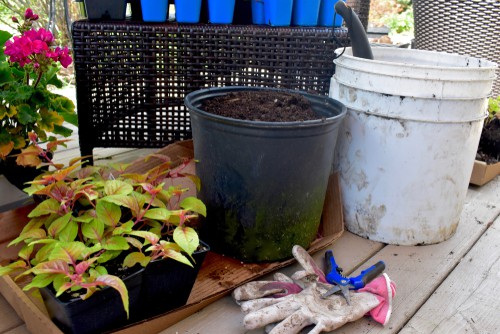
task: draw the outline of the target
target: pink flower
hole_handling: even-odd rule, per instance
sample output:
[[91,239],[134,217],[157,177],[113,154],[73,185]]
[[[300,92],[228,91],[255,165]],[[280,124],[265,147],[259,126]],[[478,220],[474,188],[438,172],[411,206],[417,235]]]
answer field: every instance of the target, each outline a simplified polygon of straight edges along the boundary
[[26,20],[28,20],[32,18],[34,14],[33,13],[32,9],[31,8],[27,8],[25,12],[25,15],[24,16]]
[[64,68],[66,68],[72,63],[72,59],[69,53],[68,47],[66,47],[60,51],[59,56],[59,60],[61,64]]
[[44,53],[49,50],[49,48],[46,43],[40,40],[35,40],[31,43],[31,47],[32,53],[39,54]]
[[18,23],[19,22],[17,18],[14,16],[11,18],[14,23]]

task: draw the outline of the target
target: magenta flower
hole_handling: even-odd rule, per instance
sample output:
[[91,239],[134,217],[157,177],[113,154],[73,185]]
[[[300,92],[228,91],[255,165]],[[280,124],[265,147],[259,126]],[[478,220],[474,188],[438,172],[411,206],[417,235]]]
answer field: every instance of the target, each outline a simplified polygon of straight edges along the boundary
[[27,8],[25,12],[25,15],[24,16],[26,20],[32,19],[34,14],[31,8]]
[[62,49],[59,55],[59,60],[61,64],[64,68],[67,68],[72,62],[72,58],[69,54],[69,50],[68,47],[64,47],[66,48]]

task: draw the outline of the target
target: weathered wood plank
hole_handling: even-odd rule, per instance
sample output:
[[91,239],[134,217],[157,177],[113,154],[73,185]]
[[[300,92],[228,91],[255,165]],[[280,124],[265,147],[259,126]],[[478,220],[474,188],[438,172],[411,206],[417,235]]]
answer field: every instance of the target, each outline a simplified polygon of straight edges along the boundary
[[[335,332],[348,334],[369,333],[397,333],[427,300],[441,283],[473,246],[486,230],[489,224],[496,219],[500,213],[500,180],[497,179],[479,189],[474,187],[468,190],[467,201],[461,216],[461,220],[456,233],[453,237],[446,241],[435,245],[407,247],[390,245],[385,247],[366,263],[370,264],[383,259],[387,267],[386,271],[397,284],[397,293],[394,302],[393,314],[388,326],[384,327],[378,325],[366,318],[347,325]],[[469,277],[461,277],[465,282]]]
[[500,218],[498,218],[461,262],[434,293],[431,297],[402,330],[400,334],[423,333],[500,333],[500,279]]
[[[161,332],[163,334],[173,334],[180,333],[185,334],[208,333],[255,334],[262,333],[262,329],[258,330],[250,331],[245,330],[242,324],[243,315],[229,295],[216,302],[208,306],[199,312]],[[346,231],[330,248],[334,251],[336,258],[338,258],[344,270],[348,272],[370,257],[384,246],[380,243],[363,239]],[[299,269],[299,266],[296,264],[279,271],[289,275]],[[322,263],[324,252],[319,252],[313,256],[317,263]],[[263,280],[272,278],[267,275]]]
[[24,324],[24,322],[19,318],[14,310],[5,299],[1,293],[0,295],[0,333],[5,333],[15,328]]

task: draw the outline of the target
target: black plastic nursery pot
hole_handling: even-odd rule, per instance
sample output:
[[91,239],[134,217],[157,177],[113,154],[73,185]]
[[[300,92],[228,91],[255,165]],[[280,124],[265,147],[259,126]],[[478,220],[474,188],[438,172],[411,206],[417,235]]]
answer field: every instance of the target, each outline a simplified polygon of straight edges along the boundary
[[83,334],[100,333],[124,326],[132,322],[134,318],[140,314],[140,306],[139,301],[141,289],[143,272],[143,268],[123,279],[124,282],[127,287],[129,296],[129,309],[130,319],[127,319],[119,293],[112,288],[107,287],[93,294],[92,296],[85,300],[78,297],[66,302],[62,301],[56,297],[52,290],[48,288],[39,289],[51,319],[64,333]]
[[87,16],[89,20],[124,20],[126,13],[126,8],[127,0],[84,0],[86,12]]
[[[8,181],[17,188],[21,190],[30,186],[26,183],[32,181],[37,177],[43,173],[48,171],[48,166],[41,167],[41,168],[21,166],[16,163],[16,156],[9,156],[4,160],[0,160],[0,174],[3,174]],[[53,154],[50,152],[48,152],[49,157],[52,158]],[[12,153],[15,154],[20,153],[20,151]]]
[[287,92],[300,93],[310,101],[313,110],[318,116],[318,120],[299,122],[269,122],[238,120],[215,115],[201,110],[202,101],[221,95],[244,90],[258,91],[271,88],[223,87],[196,91],[186,95],[185,104],[190,112],[195,157],[197,161],[196,172],[201,181],[200,199],[207,205],[207,217],[202,222],[201,237],[211,245],[214,251],[248,262],[276,261],[291,257],[292,247],[297,244],[307,248],[317,235],[329,177],[332,167],[334,150],[341,122],[347,111],[342,103],[325,96],[312,95],[297,91],[283,90]]
[[185,305],[196,280],[197,275],[205,258],[207,253],[210,249],[206,243],[200,241],[201,249],[193,253],[194,262],[192,267],[172,259],[164,259],[153,261],[145,268],[142,281],[142,288],[140,301],[141,305],[141,316],[143,319],[155,316]]

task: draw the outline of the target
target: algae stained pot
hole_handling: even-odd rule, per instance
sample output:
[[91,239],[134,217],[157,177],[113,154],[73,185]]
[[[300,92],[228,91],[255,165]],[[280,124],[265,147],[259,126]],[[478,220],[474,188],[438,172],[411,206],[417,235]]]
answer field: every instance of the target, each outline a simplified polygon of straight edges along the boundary
[[197,160],[196,173],[201,181],[200,197],[207,207],[207,217],[202,223],[200,234],[210,245],[213,250],[249,262],[272,261],[291,257],[291,249],[296,243],[306,248],[315,238],[320,221],[338,130],[346,108],[339,102],[324,96],[317,96],[301,93],[311,102],[313,110],[318,116],[318,120],[299,122],[269,122],[238,120],[208,113],[200,109],[202,102],[207,99],[237,91],[261,91],[270,88],[226,87],[195,91],[186,96],[185,103],[190,113],[195,156]]
[[382,47],[373,49],[374,60],[354,57],[350,48],[340,57],[335,60],[336,71],[331,81],[330,96],[344,103],[348,111],[338,142],[335,164],[340,170],[340,180],[344,206],[344,216],[346,227],[351,232],[370,239],[392,244],[409,245],[437,243],[448,239],[456,230],[464,204],[486,111],[487,97],[492,87],[496,65],[490,61],[469,57],[435,52]]

